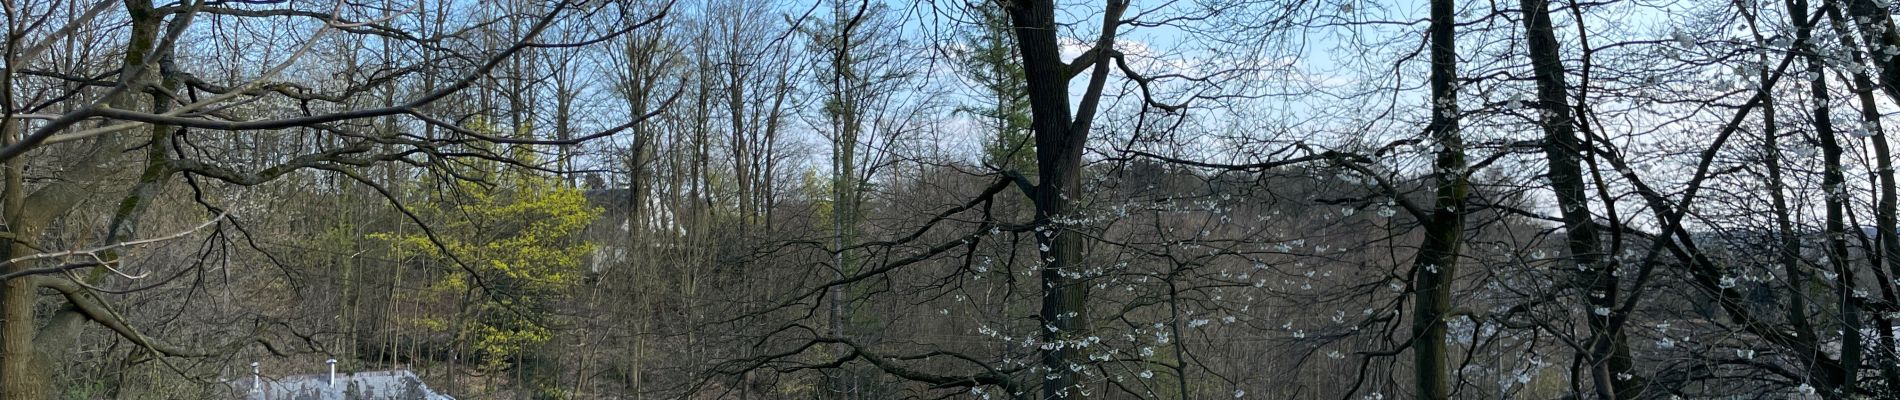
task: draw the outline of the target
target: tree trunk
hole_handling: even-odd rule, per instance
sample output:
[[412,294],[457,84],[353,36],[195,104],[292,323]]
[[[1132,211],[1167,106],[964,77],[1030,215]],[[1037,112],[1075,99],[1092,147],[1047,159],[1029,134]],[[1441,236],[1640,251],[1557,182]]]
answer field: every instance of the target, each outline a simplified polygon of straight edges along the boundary
[[1417,399],[1448,399],[1452,395],[1449,378],[1445,320],[1450,309],[1463,229],[1463,212],[1467,194],[1466,165],[1463,140],[1459,130],[1457,98],[1457,56],[1455,42],[1455,5],[1453,0],[1433,0],[1430,7],[1430,52],[1431,119],[1428,134],[1437,147],[1434,163],[1435,195],[1432,209],[1428,215],[1422,215],[1425,239],[1414,261],[1415,311],[1411,327]]
[[[1880,272],[1883,263],[1888,277],[1900,276],[1900,232],[1896,232],[1900,225],[1896,220],[1896,185],[1892,154],[1888,140],[1881,125],[1874,92],[1878,87],[1866,71],[1853,71],[1854,90],[1861,107],[1862,121],[1870,131],[1875,165],[1874,178],[1877,188],[1875,207],[1875,241],[1878,251],[1872,252],[1875,272]],[[1851,49],[1852,61],[1859,65],[1863,60],[1864,49],[1847,30],[1849,25],[1838,7],[1831,7],[1826,11],[1839,39],[1846,48]],[[1889,355],[1880,364],[1890,391],[1900,392],[1900,361]],[[1883,323],[1879,334],[1883,348],[1895,348],[1894,339],[1890,319],[1882,318]],[[1888,301],[1893,302],[1891,284],[1887,279],[1881,279],[1883,294],[1888,296]],[[1875,60],[1886,58],[1876,55]]]
[[[0,351],[0,398],[15,399],[47,399],[45,371],[35,368],[34,337],[36,327],[34,309],[37,296],[33,278],[7,279],[0,294]],[[5,164],[6,189],[4,195],[4,213],[8,230],[15,238],[0,240],[0,259],[10,259],[32,253],[32,249],[21,239],[36,236],[37,233],[17,224],[23,220],[25,195],[22,176],[26,157],[16,157]],[[20,140],[20,129],[17,120],[8,119],[4,124],[7,145]],[[9,273],[30,269],[31,263],[12,263],[4,269]]]
[[1829,108],[1830,94],[1828,90],[1824,60],[1814,53],[1812,34],[1814,24],[1810,23],[1809,4],[1804,0],[1789,0],[1787,4],[1790,19],[1796,24],[1795,41],[1796,51],[1809,55],[1805,60],[1806,73],[1813,77],[1810,83],[1811,94],[1816,105],[1811,110],[1816,135],[1819,139],[1824,160],[1822,185],[1825,207],[1824,248],[1829,265],[1838,275],[1835,293],[1839,309],[1841,324],[1840,374],[1833,379],[1831,396],[1841,397],[1850,396],[1857,392],[1856,383],[1863,354],[1863,331],[1855,270],[1847,261],[1850,255],[1847,248],[1845,219],[1846,195],[1845,181],[1841,160],[1843,151],[1839,143]]
[[1816,335],[1808,316],[1808,280],[1810,276],[1799,264],[1801,244],[1794,229],[1783,183],[1783,174],[1773,97],[1767,97],[1763,108],[1765,128],[1763,150],[1768,179],[1767,184],[1776,221],[1777,259],[1787,277],[1789,303],[1786,308],[1786,318],[1794,331],[1794,355],[1806,369],[1809,380],[1825,385],[1831,381],[1830,374],[1817,367],[1816,358],[1821,356],[1815,341]]
[[[8,238],[0,240],[0,259],[10,259],[35,253],[30,243],[40,237],[48,224],[78,205],[70,199],[78,196],[87,177],[120,172],[108,162],[122,151],[122,135],[104,135],[94,140],[81,158],[66,171],[65,180],[53,183],[28,194],[22,176],[28,158],[25,154],[5,162],[5,191],[0,197],[0,214],[4,214]],[[71,352],[41,348],[36,338],[40,337],[38,319],[34,312],[37,298],[35,280],[23,277],[6,281],[0,292],[0,399],[44,399],[53,394],[48,387],[48,362],[39,354],[64,355]],[[126,0],[125,5],[131,26],[120,77],[128,88],[139,88],[156,83],[157,65],[147,58],[160,46],[159,37],[162,15],[156,14],[149,0]],[[61,312],[53,321],[51,334],[62,343],[69,343],[74,329],[84,320],[73,313]],[[127,90],[102,100],[115,109],[138,109],[141,90]],[[13,118],[0,124],[0,132],[8,144],[20,141],[23,129]],[[15,272],[31,268],[35,264],[24,262],[7,266],[4,272]],[[131,232],[131,225],[117,225],[109,228],[113,232]],[[7,80],[1,93],[12,95],[11,80]],[[130,196],[137,197],[143,188],[136,188]],[[169,132],[165,128],[154,129],[155,134]],[[133,205],[132,214],[136,214],[140,205]],[[129,224],[133,221],[115,221]]]
[[[1042,251],[1040,323],[1048,328],[1039,330],[1044,343],[1058,343],[1087,337],[1091,332],[1087,307],[1088,291],[1072,270],[1082,255],[1084,237],[1051,221],[1072,211],[1074,198],[1080,194],[1081,157],[1086,138],[1086,124],[1075,124],[1070,110],[1068,77],[1060,53],[1053,0],[1022,0],[1008,3],[1008,11],[1014,24],[1031,106],[1031,126],[1036,142],[1039,179],[1033,200],[1038,231],[1035,236]],[[1050,346],[1041,351],[1042,399],[1069,398],[1071,393],[1080,393],[1078,366],[1087,363],[1070,346]]]
[[1631,373],[1633,366],[1624,332],[1613,321],[1612,313],[1618,308],[1619,286],[1614,264],[1605,262],[1600,235],[1588,205],[1583,168],[1583,143],[1576,135],[1560,48],[1551,21],[1548,0],[1519,0],[1524,12],[1527,46],[1538,88],[1537,110],[1544,117],[1540,122],[1545,135],[1544,149],[1548,162],[1548,175],[1565,228],[1567,249],[1578,270],[1578,286],[1586,288],[1587,321],[1590,332],[1587,356],[1594,388],[1598,396],[1605,399],[1636,398],[1642,386]]
[[[864,83],[855,69],[857,45],[853,43],[856,28],[865,10],[849,11],[845,1],[833,1],[832,6],[832,21],[835,37],[825,38],[831,47],[830,103],[827,107],[832,124],[831,183],[833,249],[832,260],[837,279],[856,274],[852,267],[855,262],[847,248],[856,240],[858,175],[857,147],[862,121],[859,105]],[[830,329],[833,336],[848,339],[852,337],[849,306],[852,285],[838,285],[828,288]],[[839,399],[850,399],[855,395],[862,396],[861,375],[846,367],[832,378],[831,389]],[[840,347],[837,355],[842,358],[850,354],[850,348]]]

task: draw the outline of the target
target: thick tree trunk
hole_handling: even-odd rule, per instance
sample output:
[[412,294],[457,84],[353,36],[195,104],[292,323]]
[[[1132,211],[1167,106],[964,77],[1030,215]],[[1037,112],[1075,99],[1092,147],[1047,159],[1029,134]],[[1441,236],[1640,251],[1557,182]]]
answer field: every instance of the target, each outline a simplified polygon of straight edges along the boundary
[[[26,155],[13,158],[5,164],[6,187],[0,199],[9,238],[0,240],[0,259],[8,259],[35,253],[30,243],[40,237],[48,224],[78,205],[69,199],[77,197],[90,177],[120,172],[108,160],[119,155],[123,145],[121,135],[105,135],[91,142],[88,154],[75,162],[63,181],[52,183],[28,194],[21,175],[28,159]],[[19,278],[6,281],[0,292],[0,399],[43,399],[53,395],[48,386],[48,364],[41,354],[63,356],[69,352],[41,347],[38,319],[34,311],[37,301],[37,289],[33,279]],[[130,89],[103,100],[113,108],[138,109],[142,86],[156,83],[158,65],[147,58],[159,47],[161,15],[155,14],[149,0],[126,0],[124,4],[131,26],[120,77]],[[74,330],[85,321],[76,312],[60,312],[47,328],[58,344],[69,343]],[[0,126],[8,144],[21,139],[22,127],[10,120]],[[17,263],[5,267],[7,273],[33,268],[33,263]],[[132,225],[115,225],[108,228],[115,233],[130,234]],[[129,212],[133,218],[143,205],[135,204]],[[130,196],[138,198],[144,188],[136,188]],[[170,132],[164,128],[154,129],[155,134]],[[135,222],[115,219],[115,223],[130,224]]]
[[1464,145],[1459,129],[1457,99],[1457,56],[1455,42],[1455,2],[1451,0],[1434,0],[1431,4],[1431,26],[1430,30],[1432,117],[1428,132],[1438,149],[1433,166],[1436,183],[1434,204],[1424,223],[1425,239],[1414,262],[1415,310],[1412,325],[1416,396],[1421,399],[1448,399],[1451,395],[1445,322],[1450,310],[1463,231],[1463,213],[1468,191]]
[[[33,278],[8,279],[0,291],[0,398],[13,399],[47,399],[45,371],[35,367],[34,337],[36,327],[34,309],[37,296]],[[16,157],[5,164],[4,216],[7,223],[7,232],[15,237],[10,239],[0,240],[0,259],[9,259],[32,253],[32,249],[19,239],[37,236],[37,232],[23,225],[25,196],[22,176],[26,157]],[[20,137],[18,124],[10,120],[4,123],[6,143],[15,143]],[[12,263],[4,269],[9,273],[30,269],[31,263]]]
[[[1086,141],[1086,124],[1076,124],[1070,110],[1068,75],[1061,57],[1053,0],[1022,0],[1008,3],[1008,11],[1014,24],[1031,106],[1031,126],[1036,142],[1039,181],[1034,195],[1035,215],[1039,228],[1036,236],[1043,263],[1040,278],[1043,293],[1040,312],[1042,339],[1045,343],[1062,343],[1087,337],[1090,333],[1090,318],[1087,307],[1088,291],[1075,267],[1081,258],[1085,239],[1080,234],[1051,222],[1071,212],[1076,197],[1082,193],[1080,183],[1083,147]],[[1050,346],[1041,351],[1042,399],[1080,397],[1079,366],[1087,363],[1072,346]]]

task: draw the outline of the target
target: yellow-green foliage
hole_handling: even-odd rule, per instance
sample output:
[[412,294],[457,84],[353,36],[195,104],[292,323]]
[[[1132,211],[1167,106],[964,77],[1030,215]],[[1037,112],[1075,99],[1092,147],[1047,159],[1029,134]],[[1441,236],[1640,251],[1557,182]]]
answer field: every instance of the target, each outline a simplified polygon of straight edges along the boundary
[[589,204],[581,191],[560,185],[557,179],[529,172],[503,171],[490,174],[492,186],[459,181],[453,194],[419,207],[432,223],[436,241],[424,234],[376,235],[396,251],[417,255],[449,272],[430,284],[427,297],[457,302],[465,292],[477,295],[457,307],[462,315],[441,315],[414,322],[418,325],[453,329],[458,340],[467,340],[496,364],[552,339],[548,318],[554,318],[551,309],[582,279],[584,258],[593,252],[594,246],[576,237],[602,210]]

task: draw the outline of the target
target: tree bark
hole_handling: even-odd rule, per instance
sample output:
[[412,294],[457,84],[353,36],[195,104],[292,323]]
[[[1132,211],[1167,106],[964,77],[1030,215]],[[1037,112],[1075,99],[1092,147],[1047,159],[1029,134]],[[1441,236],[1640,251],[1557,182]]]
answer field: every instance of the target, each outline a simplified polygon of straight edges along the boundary
[[[0,398],[17,399],[47,399],[45,371],[36,368],[34,346],[35,322],[34,307],[37,297],[34,281],[29,276],[7,280],[0,292]],[[4,195],[4,211],[8,233],[16,236],[0,241],[0,259],[10,259],[33,252],[22,238],[37,236],[37,232],[19,224],[24,220],[24,189],[22,176],[26,157],[16,157],[5,164],[6,189]],[[18,123],[9,118],[5,123],[6,144],[16,143],[20,138]],[[13,263],[4,270],[9,273],[22,271],[31,267],[31,263]]]
[[1585,177],[1583,171],[1583,143],[1576,135],[1559,43],[1556,38],[1549,10],[1549,0],[1519,0],[1523,10],[1527,44],[1537,85],[1537,112],[1543,117],[1539,122],[1544,132],[1544,151],[1547,158],[1549,180],[1563,221],[1567,249],[1578,271],[1578,286],[1586,289],[1587,322],[1590,332],[1587,354],[1594,388],[1598,396],[1605,399],[1636,398],[1642,386],[1631,373],[1633,366],[1625,333],[1613,321],[1612,313],[1618,309],[1620,287],[1614,264],[1605,262],[1603,244],[1588,203]]
[[[1896,299],[1891,277],[1900,275],[1900,236],[1896,236],[1895,205],[1896,190],[1893,169],[1893,156],[1882,126],[1875,92],[1879,86],[1866,70],[1855,70],[1850,73],[1853,80],[1852,90],[1860,106],[1862,128],[1870,130],[1875,170],[1871,179],[1876,185],[1876,198],[1874,214],[1876,230],[1870,259],[1885,301],[1893,304]],[[1858,65],[1865,62],[1864,49],[1847,29],[1851,26],[1837,6],[1824,9],[1838,39],[1850,52],[1851,61]],[[1879,363],[1889,392],[1900,393],[1900,359],[1887,355]],[[1891,349],[1896,347],[1892,319],[1877,313],[1873,315],[1879,328],[1876,333],[1882,348]]]
[[[0,213],[4,214],[8,238],[0,239],[0,258],[9,259],[34,253],[32,242],[42,236],[49,223],[78,205],[74,201],[92,177],[119,172],[119,168],[111,168],[109,160],[119,154],[123,146],[121,135],[104,135],[89,143],[88,155],[75,160],[64,179],[28,193],[21,176],[29,157],[23,155],[9,159],[5,164],[5,192],[0,197]],[[51,396],[47,374],[50,369],[41,354],[63,354],[38,347],[38,318],[33,311],[38,301],[36,280],[29,276],[7,280],[0,292],[0,399],[42,399]],[[137,109],[143,86],[155,83],[159,65],[149,58],[159,48],[162,16],[153,12],[153,5],[147,0],[125,0],[125,5],[131,28],[121,65],[123,85],[135,89],[122,91],[103,101],[117,109]],[[78,326],[82,319],[69,312],[61,312],[49,327],[60,342],[68,342],[72,332],[57,328]],[[7,145],[20,142],[23,129],[15,119],[9,118],[0,127]],[[31,268],[34,264],[22,262],[7,266],[4,272],[15,272]],[[131,226],[113,226],[114,231],[129,231]],[[4,92],[12,94],[10,86]]]
[[1843,152],[1837,137],[1838,133],[1832,124],[1830,108],[1830,94],[1828,89],[1824,61],[1816,54],[1812,34],[1814,24],[1810,22],[1809,5],[1806,0],[1788,0],[1789,19],[1796,23],[1795,50],[1804,54],[1806,73],[1813,78],[1810,82],[1811,95],[1816,105],[1811,107],[1813,124],[1823,153],[1823,167],[1822,186],[1825,205],[1824,248],[1829,265],[1838,275],[1835,292],[1840,314],[1841,328],[1840,373],[1832,379],[1830,396],[1851,396],[1857,392],[1857,378],[1863,355],[1863,330],[1855,269],[1847,262],[1849,255],[1846,239],[1847,229],[1845,225],[1846,189],[1841,159]]
[[[1059,344],[1088,337],[1091,332],[1087,289],[1078,266],[1086,239],[1069,228],[1052,222],[1073,211],[1075,198],[1082,194],[1080,182],[1083,152],[1095,101],[1100,95],[1099,87],[1106,74],[1106,57],[1098,57],[1088,92],[1084,94],[1079,118],[1070,112],[1068,66],[1062,60],[1053,0],[1019,0],[1006,3],[1007,12],[1013,22],[1031,109],[1031,129],[1035,137],[1039,181],[1034,190],[1033,201],[1038,228],[1035,234],[1043,264],[1040,273],[1042,296],[1040,303],[1041,340],[1046,343]],[[1052,345],[1041,349],[1042,399],[1068,398],[1080,392],[1080,371],[1087,362],[1072,346]],[[1102,38],[1095,46],[1111,46],[1117,16],[1128,3],[1110,0]]]
[[1455,29],[1455,2],[1451,0],[1432,0],[1430,7],[1430,53],[1431,121],[1427,131],[1437,148],[1434,162],[1435,192],[1433,207],[1428,215],[1423,215],[1424,241],[1414,261],[1415,312],[1411,327],[1417,398],[1438,400],[1451,398],[1452,388],[1449,378],[1445,320],[1450,310],[1463,231],[1463,214],[1468,190],[1463,138],[1459,130],[1457,98],[1457,60]]

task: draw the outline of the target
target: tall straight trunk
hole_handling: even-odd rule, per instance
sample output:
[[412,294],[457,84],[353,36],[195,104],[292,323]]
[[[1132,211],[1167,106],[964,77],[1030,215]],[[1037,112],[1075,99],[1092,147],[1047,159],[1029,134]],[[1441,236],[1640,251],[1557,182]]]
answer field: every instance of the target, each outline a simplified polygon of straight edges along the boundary
[[[1053,0],[1022,0],[1006,3],[1007,12],[1013,22],[1031,109],[1031,127],[1037,146],[1038,181],[1032,197],[1038,229],[1035,235],[1043,264],[1039,276],[1042,293],[1040,304],[1041,340],[1046,343],[1061,343],[1088,337],[1091,331],[1088,289],[1077,272],[1086,239],[1078,233],[1051,222],[1073,211],[1074,202],[1081,193],[1082,156],[1095,97],[1099,96],[1098,83],[1106,72],[1100,59],[1091,77],[1091,94],[1084,94],[1081,118],[1072,113],[1069,101],[1068,68],[1062,60]],[[1049,346],[1040,351],[1043,399],[1062,399],[1081,392],[1079,366],[1088,363],[1073,346]],[[1125,2],[1109,1],[1109,21],[1127,6]],[[1112,38],[1114,25],[1110,24],[1103,37]],[[1104,38],[1097,46],[1111,45],[1110,40]]]
[[1468,189],[1464,145],[1459,129],[1457,99],[1457,55],[1455,43],[1455,5],[1453,0],[1432,0],[1430,7],[1430,77],[1432,116],[1428,132],[1438,149],[1433,163],[1436,193],[1432,209],[1423,224],[1425,239],[1414,261],[1415,311],[1411,327],[1417,399],[1448,399],[1451,395],[1445,322],[1452,302],[1451,298],[1464,227],[1463,214]]
[[[34,309],[37,293],[32,279],[16,278],[4,281],[4,288],[0,288],[0,339],[0,398],[15,399],[46,399],[46,375],[34,366],[34,336],[36,327]],[[8,233],[23,236],[30,233],[15,224],[23,218],[25,196],[22,176],[26,157],[16,157],[5,164],[4,216],[8,224]],[[9,259],[32,253],[32,249],[22,240],[0,239],[0,258]],[[10,118],[3,122],[7,144],[16,143],[20,138],[20,127],[16,120]],[[6,267],[5,272],[12,273],[31,268],[30,263],[14,263]]]
[[1767,173],[1767,184],[1776,226],[1776,259],[1787,278],[1789,301],[1785,313],[1785,317],[1794,331],[1794,355],[1804,367],[1809,380],[1825,386],[1832,381],[1831,372],[1819,367],[1818,358],[1822,356],[1815,341],[1816,333],[1808,317],[1808,282],[1810,275],[1799,264],[1801,245],[1794,228],[1783,182],[1784,178],[1773,96],[1765,97],[1763,155]]
[[[736,50],[728,50],[726,65],[727,84],[725,92],[730,124],[729,144],[734,170],[734,180],[737,195],[736,202],[738,209],[738,222],[742,230],[751,223],[755,213],[752,189],[754,172],[749,153],[753,145],[751,137],[747,132],[745,99],[748,95],[745,85],[746,75],[740,60],[743,56]],[[736,46],[739,38],[729,38],[731,46]]]
[[[841,279],[855,273],[851,267],[854,261],[846,248],[856,240],[858,185],[857,147],[862,120],[859,104],[865,85],[855,69],[857,62],[853,40],[858,21],[845,1],[833,1],[833,23],[837,30],[831,39],[830,116],[833,129],[831,163],[832,229],[834,245],[833,262],[837,278]],[[828,287],[830,328],[834,337],[849,338],[851,334],[848,318],[849,284]],[[831,383],[839,399],[850,399],[859,389],[860,375],[846,368]],[[840,357],[848,355],[850,350],[841,346],[838,350]]]
[[[557,140],[565,141],[573,139],[572,118],[575,98],[579,95],[578,90],[573,87],[573,78],[566,66],[555,65],[553,75],[555,86],[555,131]],[[569,188],[577,187],[574,171],[573,152],[573,146],[569,145],[557,146],[557,164],[562,174],[564,182]]]
[[[1876,162],[1879,194],[1876,205],[1876,238],[1879,248],[1879,258],[1885,265],[1891,276],[1900,276],[1900,221],[1896,217],[1896,180],[1893,160],[1895,156],[1891,151],[1885,133],[1877,130],[1872,138]],[[1883,371],[1887,375],[1888,385],[1891,392],[1900,393],[1900,358],[1889,351],[1883,353],[1888,359],[1882,361]],[[1884,349],[1895,349],[1896,345],[1892,327],[1882,326],[1883,340],[1882,344]]]
[[1841,160],[1843,151],[1839,144],[1829,107],[1830,95],[1828,90],[1824,60],[1816,54],[1812,34],[1814,24],[1810,23],[1809,5],[1806,0],[1788,0],[1787,5],[1790,19],[1796,24],[1795,50],[1804,54],[1806,73],[1813,78],[1810,82],[1811,96],[1816,105],[1811,108],[1813,124],[1821,146],[1824,160],[1822,181],[1825,203],[1824,247],[1830,267],[1839,275],[1835,292],[1840,315],[1841,327],[1840,373],[1831,383],[1834,390],[1833,396],[1850,396],[1856,392],[1856,379],[1863,355],[1863,333],[1859,300],[1856,296],[1856,270],[1847,262],[1849,255],[1846,239],[1847,231],[1845,224],[1846,190]]
[[760,208],[760,217],[767,233],[773,230],[772,212],[776,209],[774,177],[779,160],[777,145],[779,131],[785,112],[785,101],[790,94],[790,81],[789,74],[781,74],[776,85],[773,101],[765,120],[761,151],[757,156],[761,164],[759,177],[755,179],[757,203]]
[[[37,295],[32,279],[15,278],[0,283],[0,330],[0,398],[45,399],[45,376],[33,368],[35,323],[34,307]],[[19,225],[24,216],[25,189],[23,176],[26,158],[22,156],[7,160],[3,165],[4,188],[0,192],[0,218],[4,218],[5,232],[13,236],[0,239],[0,259],[11,259],[32,252],[23,239],[32,234]],[[5,59],[7,76],[0,76],[0,102],[5,102],[5,118],[0,120],[0,145],[11,145],[22,140],[22,130],[18,119],[12,118],[15,108],[11,74],[16,70],[14,58]],[[1,272],[11,273],[30,269],[30,263],[9,263]],[[10,48],[17,44],[17,40],[9,40],[7,44]]]
[[[1825,247],[1829,265],[1839,276],[1835,292],[1840,311],[1841,329],[1841,374],[1837,379],[1837,389],[1843,397],[1856,392],[1855,384],[1863,353],[1862,323],[1856,291],[1855,269],[1846,261],[1850,255],[1846,240],[1847,230],[1845,224],[1845,184],[1841,166],[1842,150],[1832,129],[1819,127],[1827,123],[1817,122],[1817,134],[1820,138],[1824,158],[1823,187],[1825,202]],[[1817,121],[1827,115],[1826,107],[1815,107]],[[1822,91],[1822,83],[1816,83],[1817,92]]]
[[[1875,214],[1876,226],[1876,240],[1879,244],[1879,259],[1883,261],[1891,276],[1900,276],[1900,220],[1896,214],[1897,196],[1894,160],[1895,156],[1890,149],[1889,140],[1883,129],[1876,129],[1872,138],[1877,177],[1878,195]],[[1888,358],[1882,365],[1889,372],[1888,383],[1890,390],[1900,394],[1900,370],[1900,360],[1887,351]],[[1883,342],[1884,348],[1891,349],[1895,348],[1892,336],[1892,330],[1884,326],[1882,333],[1887,335],[1888,341]],[[1872,103],[1868,101],[1865,107],[1872,109]]]
[[714,69],[710,57],[702,47],[699,56],[698,68],[702,71],[695,92],[696,100],[691,132],[688,187],[690,218],[695,238],[705,233],[700,228],[707,226],[706,218],[714,212],[713,206],[718,193],[711,188],[713,170],[709,169],[712,122],[711,104],[717,94],[713,90],[711,73]]
[[[1851,74],[1853,81],[1853,90],[1859,105],[1863,127],[1870,130],[1875,166],[1872,179],[1876,184],[1875,222],[1876,232],[1874,240],[1876,251],[1871,252],[1870,260],[1886,301],[1893,304],[1896,299],[1891,277],[1900,275],[1900,237],[1896,231],[1895,209],[1896,185],[1893,170],[1893,156],[1880,122],[1880,115],[1875,94],[1878,86],[1866,70],[1854,70]],[[1849,25],[1839,8],[1829,7],[1826,11],[1838,40],[1850,51],[1851,60],[1858,66],[1866,58],[1855,37],[1847,30]],[[1882,358],[1879,363],[1889,392],[1900,393],[1900,360],[1893,356],[1891,351],[1881,351]],[[1874,316],[1879,325],[1877,332],[1881,349],[1896,349],[1892,319],[1876,312]]]
[[1528,50],[1537,84],[1539,113],[1544,117],[1539,123],[1544,131],[1544,149],[1548,162],[1548,173],[1566,233],[1566,247],[1578,271],[1578,286],[1586,289],[1587,322],[1590,332],[1586,359],[1591,371],[1593,388],[1601,399],[1636,398],[1642,386],[1630,372],[1633,368],[1625,333],[1613,320],[1612,313],[1618,308],[1619,286],[1614,264],[1606,262],[1598,229],[1588,205],[1586,182],[1583,170],[1583,144],[1576,134],[1559,43],[1556,38],[1549,10],[1549,0],[1519,0],[1523,10]]
[[1761,142],[1761,153],[1770,178],[1765,183],[1769,188],[1769,200],[1775,209],[1775,238],[1776,244],[1775,261],[1788,276],[1788,323],[1793,326],[1797,341],[1796,355],[1809,372],[1810,381],[1829,381],[1815,366],[1815,358],[1820,355],[1815,344],[1815,326],[1807,318],[1807,280],[1810,276],[1805,267],[1801,267],[1801,239],[1795,235],[1792,210],[1788,209],[1788,196],[1782,182],[1782,158],[1780,154],[1780,137],[1775,124],[1775,103],[1772,96],[1761,110],[1765,127]]

